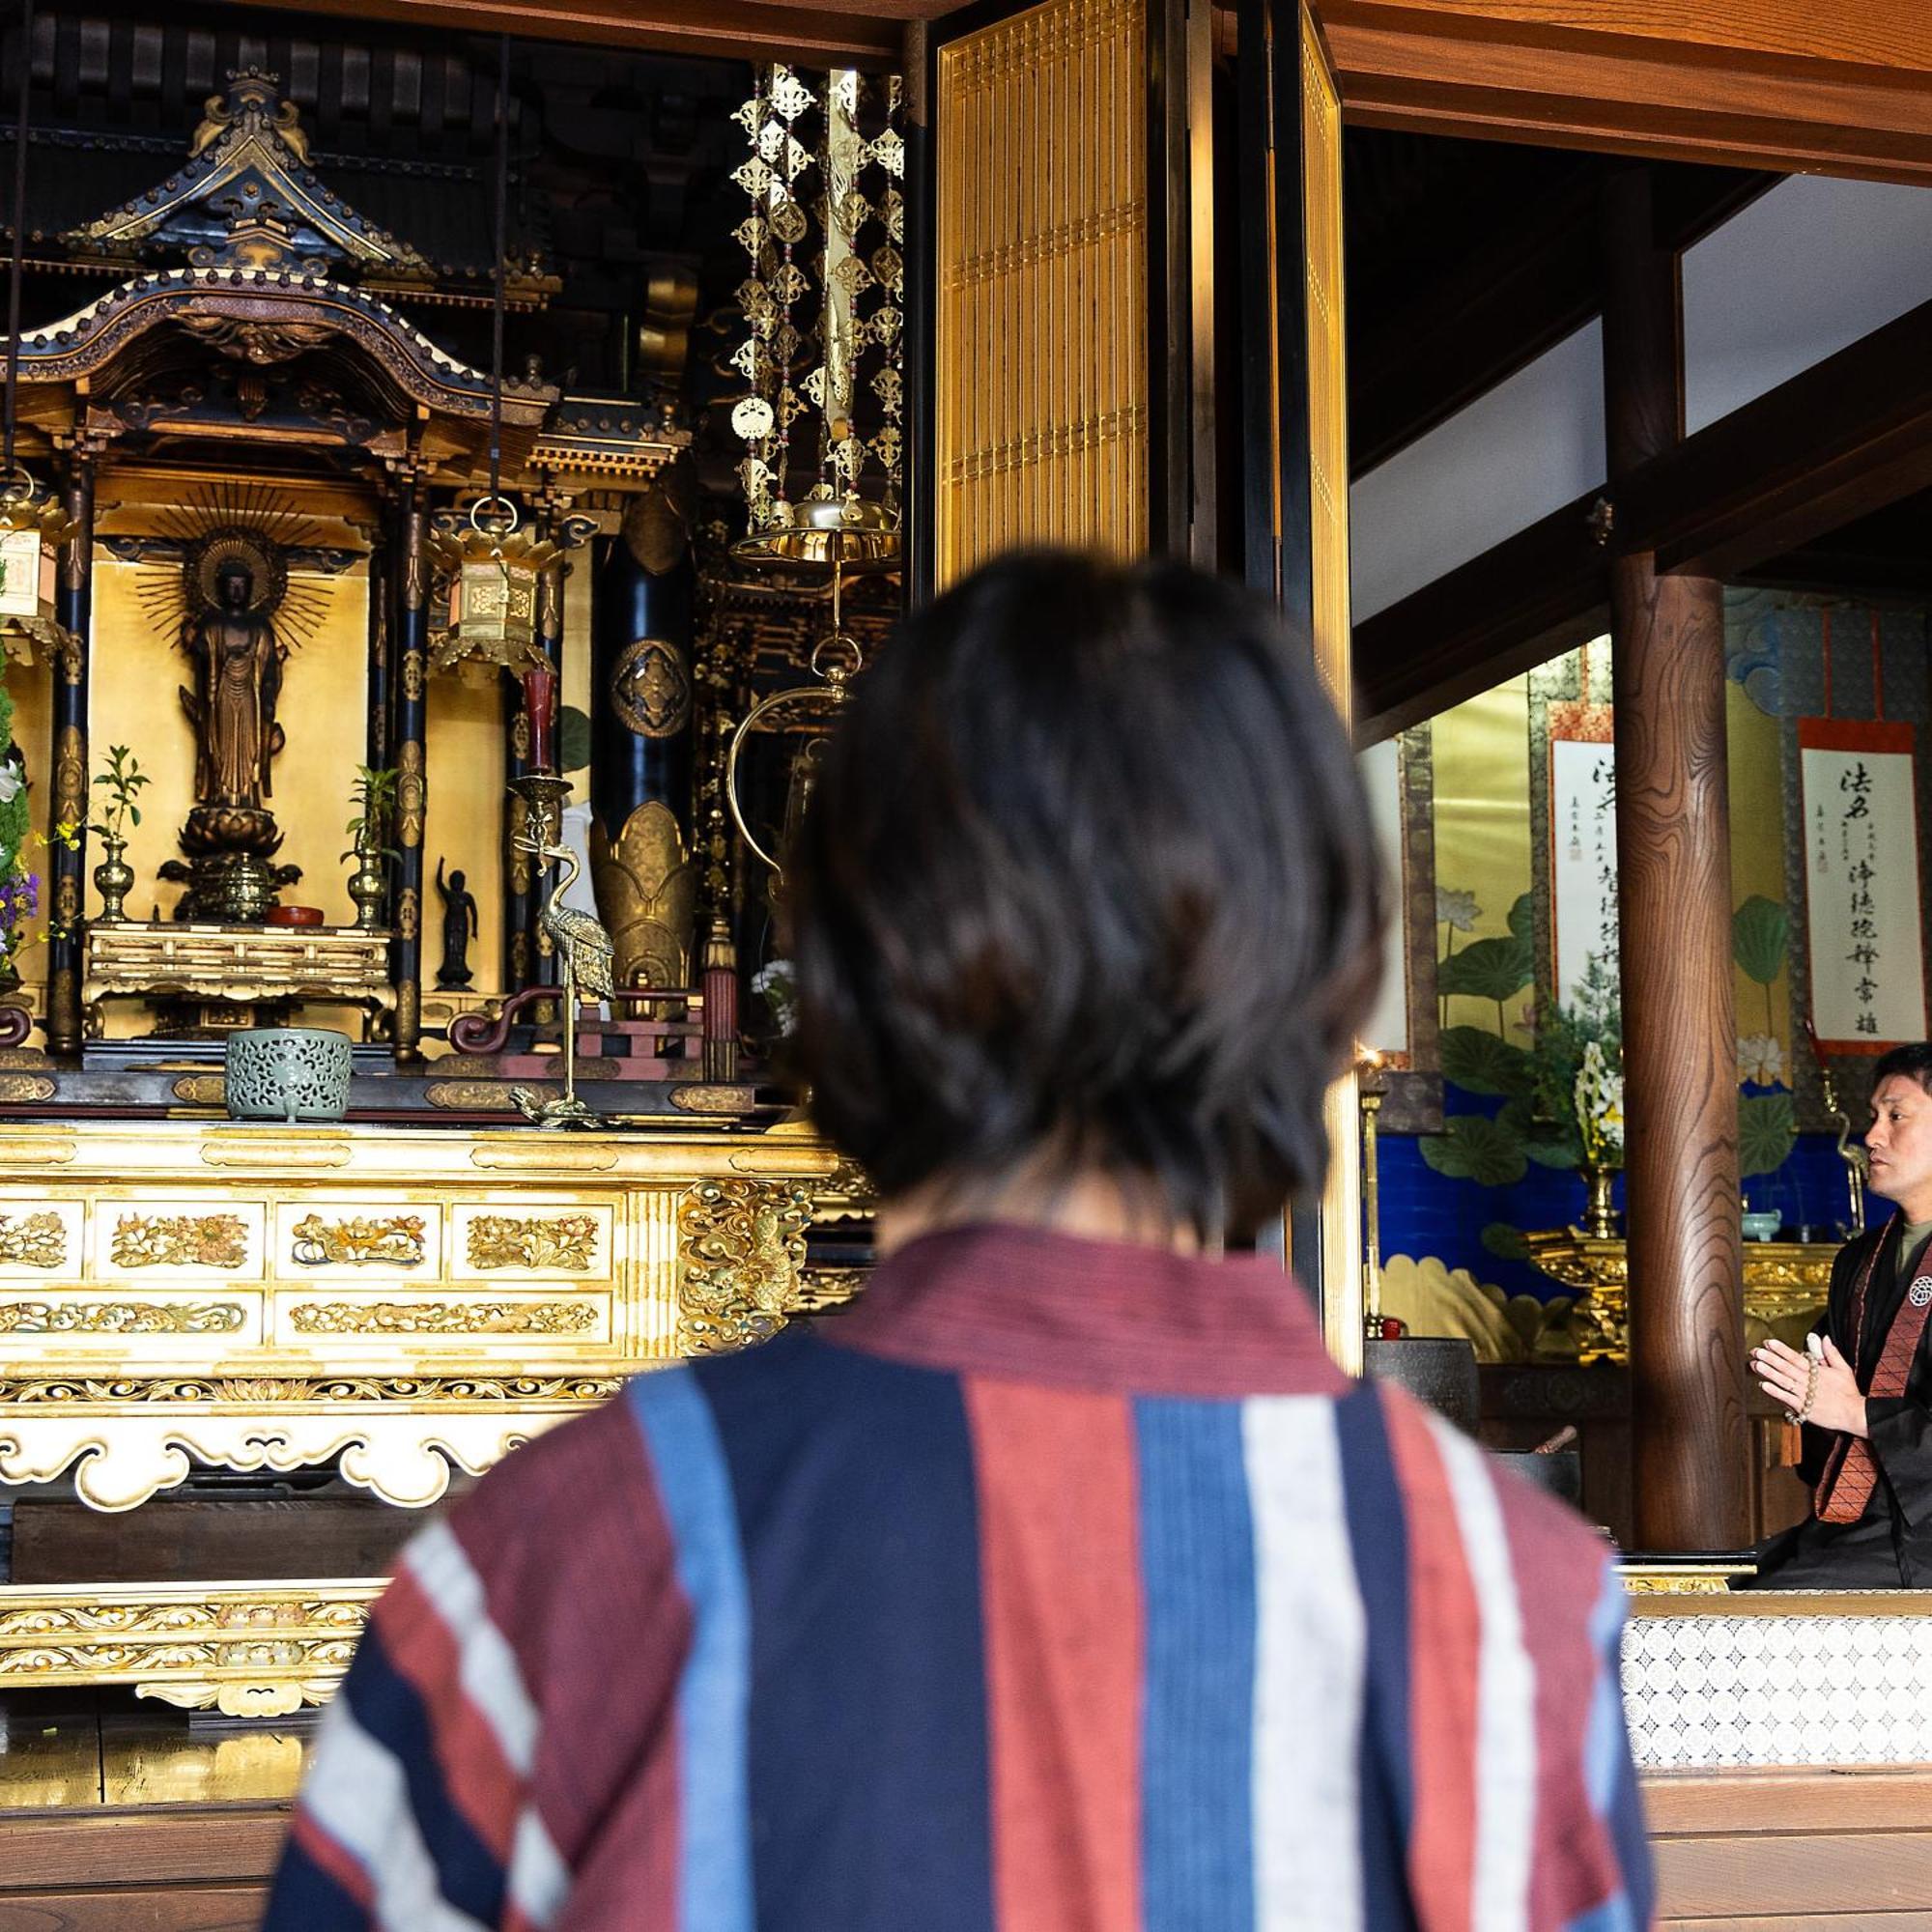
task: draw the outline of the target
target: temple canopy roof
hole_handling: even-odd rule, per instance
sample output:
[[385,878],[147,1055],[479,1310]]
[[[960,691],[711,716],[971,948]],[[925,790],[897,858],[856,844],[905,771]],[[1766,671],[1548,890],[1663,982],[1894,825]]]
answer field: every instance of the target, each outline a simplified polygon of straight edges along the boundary
[[[419,463],[450,482],[477,475],[484,461],[494,412],[491,376],[449,352],[394,306],[394,298],[435,297],[442,277],[412,242],[364,215],[311,167],[309,144],[294,105],[280,99],[275,79],[252,68],[232,76],[226,93],[210,100],[186,160],[156,185],[70,230],[62,240],[73,258],[136,271],[92,302],[21,337],[19,364],[24,418],[55,436],[179,448],[197,440],[276,441],[290,458],[350,448],[384,461]],[[658,416],[626,405],[570,402],[533,367],[501,382],[501,460],[507,476],[528,469],[615,479],[646,475],[690,439]],[[545,293],[544,277],[528,262],[512,278],[526,306]]]

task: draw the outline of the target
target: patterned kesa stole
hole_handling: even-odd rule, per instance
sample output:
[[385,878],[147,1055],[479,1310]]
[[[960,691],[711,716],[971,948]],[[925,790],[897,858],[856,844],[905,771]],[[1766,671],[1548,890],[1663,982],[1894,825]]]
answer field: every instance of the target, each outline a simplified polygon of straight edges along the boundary
[[[1844,1523],[1861,1520],[1879,1477],[1879,1464],[1868,1440],[1840,1434],[1814,1493],[1814,1515],[1825,1521]],[[1932,1311],[1932,1273],[1916,1272],[1891,1322],[1865,1393],[1871,1397],[1893,1398],[1905,1395],[1911,1367]],[[1876,1264],[1891,1243],[1890,1226],[1862,1265],[1855,1290],[1852,1313],[1855,1376],[1863,1368],[1865,1300]],[[1922,1271],[1926,1257],[1922,1248],[1914,1264]]]

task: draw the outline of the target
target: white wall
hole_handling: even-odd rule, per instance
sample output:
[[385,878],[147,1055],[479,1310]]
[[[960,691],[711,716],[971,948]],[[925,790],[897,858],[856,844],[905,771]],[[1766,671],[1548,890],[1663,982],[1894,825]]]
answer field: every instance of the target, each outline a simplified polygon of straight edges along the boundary
[[1602,325],[1594,321],[1359,479],[1350,490],[1351,573],[1354,622],[1366,619],[1605,481]]
[[1756,200],[1683,255],[1687,432],[1694,433],[1932,297],[1932,188],[1795,176]]

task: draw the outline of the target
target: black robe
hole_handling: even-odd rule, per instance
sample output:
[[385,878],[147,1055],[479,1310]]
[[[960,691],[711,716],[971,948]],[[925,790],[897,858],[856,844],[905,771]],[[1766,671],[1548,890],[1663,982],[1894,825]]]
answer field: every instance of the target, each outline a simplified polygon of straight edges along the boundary
[[[1903,1398],[1867,1398],[1868,1438],[1881,1473],[1860,1520],[1839,1524],[1812,1518],[1768,1541],[1758,1552],[1759,1574],[1737,1586],[1782,1589],[1849,1589],[1932,1586],[1932,1323],[1928,1323],[1913,1358]],[[1847,1362],[1858,1360],[1860,1388],[1867,1389],[1913,1273],[1927,1266],[1922,1252],[1910,1270],[1897,1268],[1899,1220],[1848,1241],[1834,1261],[1825,1316],[1812,1332],[1830,1336]],[[1838,1435],[1806,1424],[1798,1474],[1814,1490]],[[1851,1328],[1857,1281],[1867,1256],[1883,1241],[1866,1293],[1862,1356],[1854,1350]]]

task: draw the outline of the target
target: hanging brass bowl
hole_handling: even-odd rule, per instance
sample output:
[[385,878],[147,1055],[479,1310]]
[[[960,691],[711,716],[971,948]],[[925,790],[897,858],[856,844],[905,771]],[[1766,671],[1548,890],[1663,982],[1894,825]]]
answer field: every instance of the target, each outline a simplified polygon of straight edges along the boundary
[[781,507],[781,519],[736,541],[731,554],[744,561],[767,566],[851,576],[890,573],[899,567],[901,536],[897,515],[886,506],[855,497],[841,499],[810,497],[798,503]]

